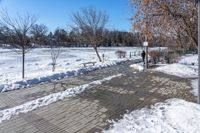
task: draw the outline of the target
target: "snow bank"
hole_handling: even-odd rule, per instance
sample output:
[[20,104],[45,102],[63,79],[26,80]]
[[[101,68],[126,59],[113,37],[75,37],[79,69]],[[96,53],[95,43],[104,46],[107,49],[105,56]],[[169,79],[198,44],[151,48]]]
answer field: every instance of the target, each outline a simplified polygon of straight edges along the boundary
[[35,78],[24,80],[23,80],[8,84],[1,84],[0,87],[0,92],[4,92],[14,90],[25,88],[27,87],[41,83],[47,82],[49,81],[62,79],[66,77],[74,76],[76,75],[85,74],[89,72],[104,68],[113,66],[114,65],[122,64],[123,63],[127,61],[127,59],[122,60],[112,61],[105,63],[98,63],[98,64],[94,66],[84,67],[76,69],[69,71],[59,73],[55,73],[55,74],[47,76]]
[[122,76],[122,74],[117,74],[119,75],[114,75],[103,79],[94,81],[88,84],[86,84],[79,86],[67,89],[65,91],[61,91],[61,92],[51,94],[44,97],[40,98],[37,99],[23,104],[9,109],[7,109],[0,111],[0,123],[5,120],[7,120],[11,118],[12,116],[17,115],[20,113],[26,113],[40,107],[48,105],[59,100],[61,100],[65,98],[65,97],[69,97],[74,96],[82,92],[86,89],[90,89],[88,88],[92,85],[97,85],[101,84],[101,83],[112,79],[118,77]]
[[168,65],[162,66],[155,69],[157,71],[158,71],[168,74],[177,76],[181,77],[190,78],[197,77],[198,75],[197,71],[195,69],[185,65],[181,64],[170,64]]
[[176,132],[183,133],[199,133],[200,131],[200,105],[183,100],[177,99],[171,99],[169,100],[168,100],[164,103],[159,103],[149,109],[145,108],[138,110],[132,112],[124,115],[122,119],[118,121],[110,121],[114,124],[113,125],[109,130],[103,132],[106,133],[136,133],[140,132],[145,133],[178,133]]
[[193,65],[198,65],[198,55],[196,54],[194,55],[189,55],[183,56],[181,60],[180,59],[179,63],[184,64],[190,65],[195,64]]
[[135,70],[142,71],[144,70],[144,67],[142,65],[138,64],[133,64],[129,66],[135,69]]

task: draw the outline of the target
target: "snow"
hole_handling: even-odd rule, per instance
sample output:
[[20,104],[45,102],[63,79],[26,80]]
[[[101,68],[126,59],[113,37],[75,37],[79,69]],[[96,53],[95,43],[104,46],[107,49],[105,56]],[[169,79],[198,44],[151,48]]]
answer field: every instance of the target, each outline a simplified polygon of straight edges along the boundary
[[163,51],[169,49],[166,47],[151,47],[150,46],[149,51]]
[[94,81],[88,84],[84,84],[76,87],[70,88],[60,92],[51,94],[41,98],[35,99],[37,100],[30,101],[21,105],[11,108],[3,110],[0,111],[0,123],[5,120],[9,120],[12,116],[17,115],[20,113],[26,113],[40,107],[49,105],[50,104],[63,99],[67,97],[71,97],[82,92],[87,89],[89,89],[91,85],[97,85],[101,84],[101,83],[112,79],[118,77],[123,76],[123,74],[117,74],[119,75],[114,75],[103,79]]
[[117,121],[110,121],[113,125],[106,131],[102,131],[105,133],[136,133],[140,132],[145,133],[178,133],[176,132],[183,133],[199,133],[200,131],[200,105],[195,103],[188,102],[184,100],[178,99],[170,99],[163,103],[158,103],[150,108],[144,108],[140,110],[136,110],[131,112],[124,115],[123,118]]
[[198,76],[198,74],[196,70],[196,69],[193,68],[186,65],[176,63],[174,64],[170,64],[156,68],[154,69],[157,71],[158,71],[168,74],[178,76],[184,78],[194,78]]
[[145,68],[141,65],[143,64],[133,64],[129,66],[136,70],[141,71],[145,70],[143,69]]
[[193,65],[198,65],[198,55],[196,54],[192,55],[188,54],[190,55],[183,56],[181,60],[180,59],[179,63],[184,64],[190,65],[195,64]]
[[[26,54],[25,73],[25,78],[23,81],[21,78],[21,56],[12,51],[8,49],[0,49],[0,53],[1,57],[0,62],[0,92],[4,92],[6,91],[24,88],[33,85],[45,82],[52,80],[56,80],[71,76],[82,74],[99,69],[116,65],[128,60],[128,58],[122,59],[117,59],[117,56],[115,55],[115,51],[120,50],[126,51],[128,56],[129,52],[137,51],[141,51],[141,48],[120,47],[104,48],[99,48],[100,55],[105,54],[105,62],[103,63],[98,62],[98,60],[94,51],[93,48],[63,48],[57,62],[56,68],[55,72],[52,72],[52,68],[50,54],[51,50],[47,48],[35,49],[31,50],[30,52]],[[90,62],[92,61],[97,62],[95,66],[89,66],[84,68],[82,63],[86,62]],[[132,58],[135,59],[142,58],[139,56]]]

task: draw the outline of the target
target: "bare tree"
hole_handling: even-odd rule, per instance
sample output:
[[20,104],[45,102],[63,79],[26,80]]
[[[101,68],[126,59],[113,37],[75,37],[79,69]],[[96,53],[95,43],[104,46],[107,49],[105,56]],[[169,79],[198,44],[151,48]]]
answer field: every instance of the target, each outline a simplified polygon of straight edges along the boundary
[[61,51],[60,47],[56,47],[56,46],[52,44],[51,47],[51,52],[52,66],[52,72],[54,72],[56,67],[57,61],[58,58],[61,52]]
[[14,48],[17,48],[14,51],[19,54],[22,55],[22,78],[26,77],[25,76],[25,54],[30,50],[31,46],[31,41],[30,36],[31,36],[30,32],[36,22],[36,18],[33,15],[27,14],[23,16],[19,15],[15,18],[11,18],[6,11],[2,12],[1,13],[1,19],[0,21],[3,28],[4,26],[4,34],[6,37],[7,38],[5,43],[11,44]]
[[88,8],[85,8],[80,11],[73,14],[73,21],[75,25],[75,26],[72,28],[77,29],[78,33],[79,31],[80,37],[79,39],[83,42],[81,43],[87,43],[91,44],[95,51],[100,62],[102,62],[102,60],[98,52],[97,47],[101,45],[101,43],[103,40],[103,36],[106,24],[107,24],[108,20],[108,16],[107,14],[102,12],[98,12],[95,8],[91,7]]
[[52,68],[52,72],[54,72],[56,67],[57,61],[58,58],[61,52],[61,50],[59,46],[58,47],[59,42],[58,42],[57,38],[54,37],[52,33],[48,36],[48,41],[50,44],[51,52],[50,50],[51,54],[51,56],[52,64],[51,62]]

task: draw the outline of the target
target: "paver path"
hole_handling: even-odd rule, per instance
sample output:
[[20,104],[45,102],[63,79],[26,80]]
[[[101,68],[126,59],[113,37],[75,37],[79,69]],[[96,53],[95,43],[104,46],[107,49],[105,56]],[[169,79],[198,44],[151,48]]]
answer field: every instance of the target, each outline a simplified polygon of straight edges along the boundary
[[0,133],[68,133],[79,132],[83,133],[88,132],[102,131],[103,129],[107,129],[110,125],[107,120],[110,119],[119,119],[128,110],[132,110],[139,109],[143,107],[151,105],[157,102],[161,102],[170,98],[182,98],[191,101],[196,101],[195,97],[190,93],[191,89],[190,80],[168,75],[150,70],[143,72],[137,72],[128,66],[133,62],[128,62],[125,64],[119,65],[99,70],[83,75],[68,78],[58,81],[39,85],[25,89],[3,93],[0,94],[0,110],[12,107],[52,93],[61,91],[69,88],[87,83],[121,73],[125,76],[115,78],[100,85],[93,86],[88,90],[74,97],[64,99],[64,100],[56,102],[44,107],[39,108],[33,111],[15,116],[9,120],[3,121],[0,125]]

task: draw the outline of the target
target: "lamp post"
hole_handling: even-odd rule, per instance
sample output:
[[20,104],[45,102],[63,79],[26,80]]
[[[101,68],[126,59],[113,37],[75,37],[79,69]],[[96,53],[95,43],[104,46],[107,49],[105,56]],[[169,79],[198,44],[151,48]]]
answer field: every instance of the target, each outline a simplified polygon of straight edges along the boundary
[[145,34],[145,42],[144,40],[143,45],[145,49],[146,56],[144,57],[146,57],[145,62],[145,69],[149,68],[148,67],[148,47],[147,36]]
[[145,49],[146,56],[144,57],[146,57],[145,62],[145,69],[149,68],[148,67],[148,42],[146,41],[142,43],[144,44],[143,45]]

